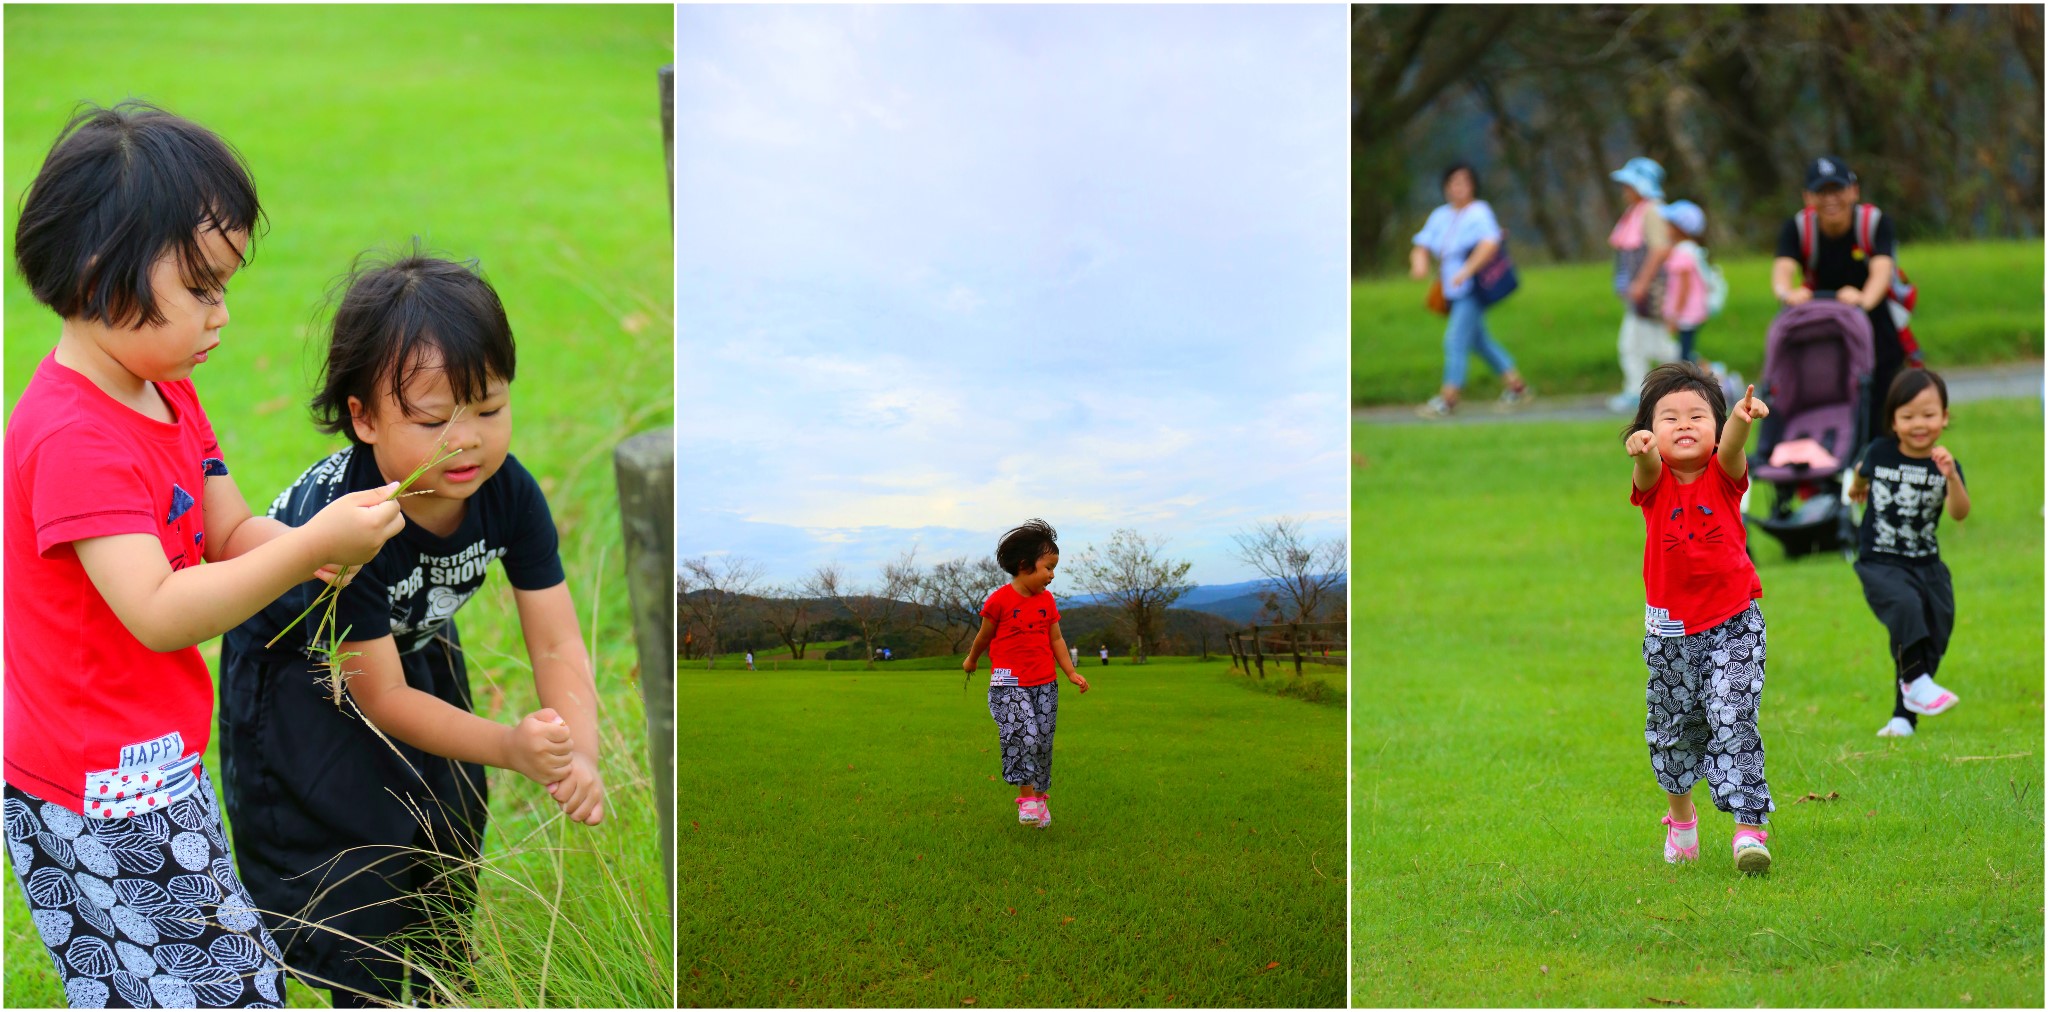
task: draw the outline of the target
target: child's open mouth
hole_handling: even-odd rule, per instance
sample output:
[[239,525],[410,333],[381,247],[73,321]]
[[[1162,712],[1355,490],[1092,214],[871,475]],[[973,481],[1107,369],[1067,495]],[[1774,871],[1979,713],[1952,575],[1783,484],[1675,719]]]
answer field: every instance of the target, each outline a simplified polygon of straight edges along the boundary
[[442,476],[448,481],[454,483],[464,483],[474,480],[479,474],[481,470],[480,465],[469,465],[458,468],[451,468],[444,471]]

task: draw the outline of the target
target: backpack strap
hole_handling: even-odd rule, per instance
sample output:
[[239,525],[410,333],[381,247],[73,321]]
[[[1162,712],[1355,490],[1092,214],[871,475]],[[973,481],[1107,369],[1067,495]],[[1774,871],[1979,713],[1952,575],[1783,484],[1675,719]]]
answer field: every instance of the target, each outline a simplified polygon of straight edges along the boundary
[[1855,237],[1856,248],[1862,251],[1867,258],[1871,256],[1875,230],[1882,212],[1872,204],[1862,203],[1857,205],[1855,222],[1856,226]]

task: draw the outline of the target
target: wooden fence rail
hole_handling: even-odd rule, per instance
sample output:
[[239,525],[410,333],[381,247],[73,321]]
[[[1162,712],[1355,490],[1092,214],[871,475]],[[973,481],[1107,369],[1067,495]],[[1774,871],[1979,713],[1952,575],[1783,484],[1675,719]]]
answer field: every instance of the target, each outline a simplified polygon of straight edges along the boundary
[[1347,641],[1346,622],[1314,622],[1263,626],[1255,624],[1245,629],[1233,630],[1228,637],[1233,667],[1264,678],[1266,661],[1270,657],[1276,664],[1291,659],[1297,676],[1302,674],[1305,663],[1342,666],[1346,663]]

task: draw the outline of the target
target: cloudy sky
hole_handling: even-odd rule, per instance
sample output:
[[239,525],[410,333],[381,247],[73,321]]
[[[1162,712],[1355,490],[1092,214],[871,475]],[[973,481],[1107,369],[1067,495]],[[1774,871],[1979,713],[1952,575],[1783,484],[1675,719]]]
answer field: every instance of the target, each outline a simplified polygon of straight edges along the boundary
[[991,552],[1002,530],[1034,515],[1052,521],[1069,556],[1126,525],[1163,538],[1202,584],[1255,578],[1235,556],[1231,535],[1267,518],[1294,515],[1319,536],[1343,536],[1347,503],[1347,11],[1341,7],[678,8],[676,150],[678,260],[679,554],[746,555],[781,583],[835,560],[862,578],[912,545],[924,561]]

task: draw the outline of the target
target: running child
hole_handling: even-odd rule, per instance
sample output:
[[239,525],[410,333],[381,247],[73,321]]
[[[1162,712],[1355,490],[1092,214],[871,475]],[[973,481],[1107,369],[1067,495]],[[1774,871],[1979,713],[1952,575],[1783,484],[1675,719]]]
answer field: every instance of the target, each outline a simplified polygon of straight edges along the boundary
[[[336,1005],[395,1002],[409,988],[416,993],[457,982],[465,975],[457,922],[474,906],[475,866],[488,816],[485,765],[511,769],[546,787],[569,818],[595,825],[603,815],[595,689],[548,505],[536,481],[510,452],[515,346],[501,300],[474,268],[414,251],[391,259],[360,259],[339,296],[314,415],[322,430],[347,436],[351,445],[312,465],[270,505],[271,516],[295,526],[358,489],[382,487],[446,453],[401,499],[405,528],[358,574],[337,599],[334,624],[350,653],[345,698],[337,705],[317,653],[312,618],[286,630],[320,589],[308,583],[285,594],[228,635],[222,647],[222,745],[230,820],[254,893],[293,969],[332,987]],[[478,589],[495,559],[511,584],[541,709],[508,726],[475,714],[455,614]]]
[[1708,286],[1705,273],[1710,269],[1706,252],[1701,243],[1705,233],[1706,222],[1703,210],[1692,201],[1674,201],[1663,209],[1666,222],[1677,238],[1663,266],[1665,280],[1662,319],[1679,343],[1679,361],[1698,363],[1699,359],[1696,348],[1698,333],[1710,315]]
[[1765,621],[1756,603],[1763,591],[1747,552],[1740,500],[1749,483],[1744,448],[1752,423],[1770,413],[1751,388],[1730,412],[1717,380],[1693,363],[1659,365],[1645,377],[1635,418],[1623,432],[1626,450],[1634,461],[1631,502],[1642,510],[1647,532],[1643,569],[1647,600],[1644,657],[1648,667],[1646,737],[1657,781],[1669,796],[1664,858],[1673,864],[1698,858],[1697,818],[1690,791],[1704,778],[1715,806],[1736,818],[1731,851],[1738,871],[1765,872],[1772,863],[1763,826],[1774,807],[1765,778],[1764,751],[1757,724],[1765,673]]
[[1051,824],[1048,795],[1058,700],[1057,666],[1083,694],[1090,686],[1071,663],[1069,650],[1060,629],[1058,608],[1048,588],[1059,560],[1055,529],[1042,520],[1033,519],[1007,532],[1000,541],[995,558],[1013,580],[990,593],[981,610],[981,627],[963,663],[964,672],[973,673],[985,649],[991,662],[989,710],[998,727],[1003,781],[1018,785],[1018,822],[1045,828]]
[[1955,608],[1951,577],[1939,554],[1936,529],[1944,504],[1955,521],[1963,521],[1972,508],[1961,466],[1939,440],[1949,422],[1946,382],[1935,372],[1909,368],[1896,375],[1882,409],[1890,432],[1874,440],[1862,455],[1847,492],[1851,500],[1868,503],[1860,528],[1858,559],[1854,567],[1872,611],[1887,630],[1894,669],[1895,711],[1878,736],[1903,737],[1916,733],[1918,716],[1943,714],[1960,700],[1956,695],[1933,681],[1954,628]]
[[226,631],[324,567],[366,563],[403,524],[391,485],[379,481],[331,501],[296,528],[250,515],[190,377],[223,341],[227,281],[244,265],[262,214],[248,166],[221,138],[201,126],[139,101],[85,108],[66,124],[23,200],[15,237],[15,262],[35,297],[63,320],[55,348],[36,367],[6,426],[4,829],[16,879],[73,1007],[275,1007],[285,1003],[279,953],[234,865],[204,756],[213,720],[213,684],[197,644]]

